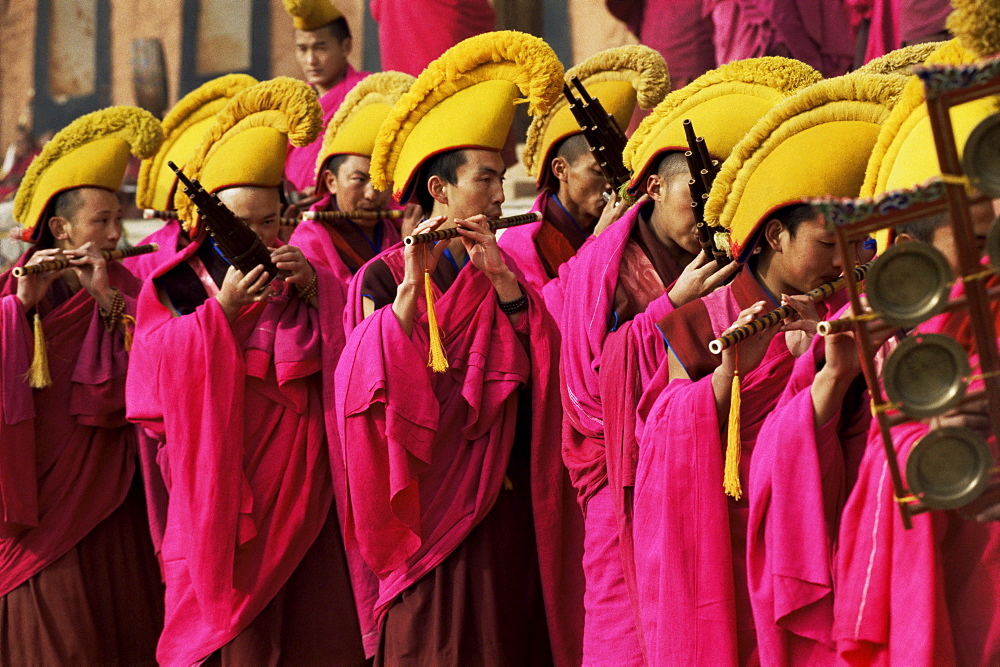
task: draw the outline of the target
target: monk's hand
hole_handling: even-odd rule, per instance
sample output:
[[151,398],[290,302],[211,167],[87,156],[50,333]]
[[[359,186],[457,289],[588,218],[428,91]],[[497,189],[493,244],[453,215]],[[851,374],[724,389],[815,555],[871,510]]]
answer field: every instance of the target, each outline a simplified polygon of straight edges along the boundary
[[[404,279],[397,287],[397,293],[392,305],[392,309],[404,333],[409,336],[412,331],[418,297],[424,293],[424,275],[433,272],[440,257],[448,246],[448,240],[429,243],[423,243],[404,246]],[[420,222],[412,231],[414,235],[433,231],[446,221],[446,216],[437,216]]]
[[270,257],[280,271],[286,272],[285,282],[300,287],[305,287],[312,279],[315,272],[299,248],[287,244],[271,251]]
[[112,300],[114,295],[110,283],[107,262],[95,244],[88,242],[79,248],[65,251],[65,255],[70,258],[72,270],[76,272],[82,287],[93,297],[100,307],[107,312],[111,310]]
[[988,412],[988,398],[984,394],[978,398],[961,404],[941,416],[931,418],[928,423],[932,429],[950,426],[967,428],[977,432],[987,439],[991,437],[992,430]]
[[781,294],[781,305],[790,307],[794,312],[780,324],[779,330],[784,331],[786,345],[794,357],[799,357],[808,350],[815,335],[819,318],[815,302],[804,295],[789,295]]
[[[773,337],[778,333],[779,327],[769,327],[763,331],[752,335],[735,345],[731,345],[722,351],[720,364],[713,374],[712,384],[720,414],[725,414],[728,409],[733,378],[738,366],[740,376],[744,377],[761,363]],[[764,313],[765,303],[762,299],[741,312],[739,316],[723,333],[728,333],[752,321]]]
[[403,214],[401,228],[401,235],[405,237],[411,235],[421,222],[424,216],[424,212],[421,206],[414,202],[410,202],[405,208]]
[[468,254],[470,262],[488,277],[497,293],[500,301],[512,301],[521,297],[522,293],[516,277],[506,264],[497,243],[495,231],[487,227],[487,218],[483,215],[478,215],[468,219],[455,221],[459,228],[459,233]]
[[228,319],[232,321],[243,307],[266,299],[270,293],[268,286],[271,278],[262,265],[258,265],[245,275],[233,266],[228,269],[219,293],[215,297]]
[[620,199],[617,191],[612,190],[608,200],[596,225],[593,234],[597,236],[619,219],[633,206],[638,206],[651,199],[648,195],[644,194],[640,197],[632,204],[627,204]]
[[741,267],[737,262],[731,262],[722,267],[706,250],[702,250],[684,269],[667,294],[673,306],[678,307],[706,295],[718,288]]
[[[21,276],[17,279],[17,289],[16,296],[27,310],[32,310],[45,295],[52,284],[59,275],[60,271],[47,272]],[[26,267],[46,261],[63,258],[63,252],[57,248],[37,250],[25,264]]]

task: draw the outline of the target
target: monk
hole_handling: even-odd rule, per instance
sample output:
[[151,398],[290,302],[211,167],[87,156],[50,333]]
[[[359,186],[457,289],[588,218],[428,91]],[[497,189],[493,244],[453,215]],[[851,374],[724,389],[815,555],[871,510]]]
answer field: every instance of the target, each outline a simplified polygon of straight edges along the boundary
[[[127,116],[148,149],[159,143],[159,123],[143,110],[116,107],[80,118],[58,135],[28,172],[15,205],[33,246],[16,264],[27,268],[52,259],[68,259],[71,268],[16,277],[9,272],[0,275],[0,397],[0,664],[154,664],[155,643],[163,620],[162,588],[147,525],[142,485],[136,472],[135,428],[125,420],[126,330],[133,316],[140,283],[121,264],[104,260],[101,251],[115,249],[122,235],[122,207],[114,188],[120,184],[129,152],[127,142],[104,135]],[[92,141],[74,146],[73,139],[91,133]]]
[[212,192],[272,250],[271,259],[284,276],[273,282],[259,265],[245,275],[230,266],[204,232],[199,233],[196,210],[185,197],[178,212],[195,239],[181,256],[144,284],[140,300],[129,397],[129,417],[158,440],[157,459],[169,496],[161,553],[166,584],[166,620],[156,653],[160,664],[262,664],[267,662],[361,664],[365,655],[338,523],[322,402],[321,374],[332,368],[324,350],[338,351],[342,343],[324,333],[319,309],[342,309],[341,294],[328,271],[309,264],[298,247],[277,245],[281,170],[288,133],[300,142],[312,140],[319,112],[305,84],[278,78],[241,91],[218,117],[185,170]]
[[[353,45],[351,31],[344,17],[329,0],[285,0],[286,9],[292,14],[295,31],[296,58],[305,79],[315,90],[323,110],[324,127],[330,120],[350,90],[367,76],[368,72],[358,72],[347,60]],[[300,196],[307,196],[315,186],[317,158],[321,147],[321,139],[305,147],[289,146],[285,172],[287,180]]]

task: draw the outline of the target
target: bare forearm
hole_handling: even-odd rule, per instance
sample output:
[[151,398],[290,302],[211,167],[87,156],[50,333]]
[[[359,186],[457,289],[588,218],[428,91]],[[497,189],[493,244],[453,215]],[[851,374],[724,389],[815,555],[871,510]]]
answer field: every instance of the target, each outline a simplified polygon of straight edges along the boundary
[[392,305],[392,309],[403,330],[406,335],[410,335],[412,328],[416,310],[418,296],[422,286],[417,283],[412,281],[405,280],[397,288],[397,293]]
[[[498,298],[502,302],[512,302],[522,297],[523,293],[515,275],[508,269],[506,269],[494,276],[490,276],[490,279]],[[507,315],[512,325],[516,325],[523,312],[519,312]]]
[[840,410],[853,379],[837,373],[828,366],[820,370],[816,375],[810,389],[814,411],[815,425],[818,427],[826,423]]

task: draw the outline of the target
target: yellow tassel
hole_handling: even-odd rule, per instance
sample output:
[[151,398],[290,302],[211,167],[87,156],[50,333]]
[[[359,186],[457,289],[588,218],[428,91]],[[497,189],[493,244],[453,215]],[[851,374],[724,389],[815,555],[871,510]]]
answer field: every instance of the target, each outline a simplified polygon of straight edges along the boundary
[[48,364],[46,343],[39,315],[36,313],[34,317],[34,353],[32,361],[25,379],[28,381],[30,386],[35,389],[42,389],[48,387],[51,383],[51,378]]
[[742,497],[742,491],[739,476],[739,467],[741,451],[740,425],[741,381],[738,369],[734,374],[731,393],[731,401],[728,425],[727,443],[725,455],[724,478],[724,489],[726,494],[738,500]]
[[512,482],[505,473],[503,481],[503,486],[504,490],[510,491],[514,488]]
[[424,281],[430,343],[428,366],[435,372],[445,372],[448,368],[448,362],[442,342],[435,309],[430,272],[425,270]]
[[134,336],[135,318],[129,315],[123,315],[121,321],[124,332],[124,346],[126,351],[131,351]]

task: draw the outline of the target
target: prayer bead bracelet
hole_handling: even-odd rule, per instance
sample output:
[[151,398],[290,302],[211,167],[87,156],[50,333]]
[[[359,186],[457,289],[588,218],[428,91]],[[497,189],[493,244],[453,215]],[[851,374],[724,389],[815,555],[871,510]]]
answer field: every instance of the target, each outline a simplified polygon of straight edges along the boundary
[[318,296],[318,274],[314,271],[313,276],[307,284],[303,287],[297,286],[298,296],[303,300],[308,301]]
[[527,310],[529,305],[527,296],[522,293],[520,297],[514,300],[506,302],[498,300],[498,304],[502,312],[508,315],[512,315]]
[[102,319],[107,332],[112,332],[121,320],[125,310],[125,300],[120,290],[116,288],[112,288],[113,293],[109,310],[107,312],[102,308],[99,307],[99,313]]

